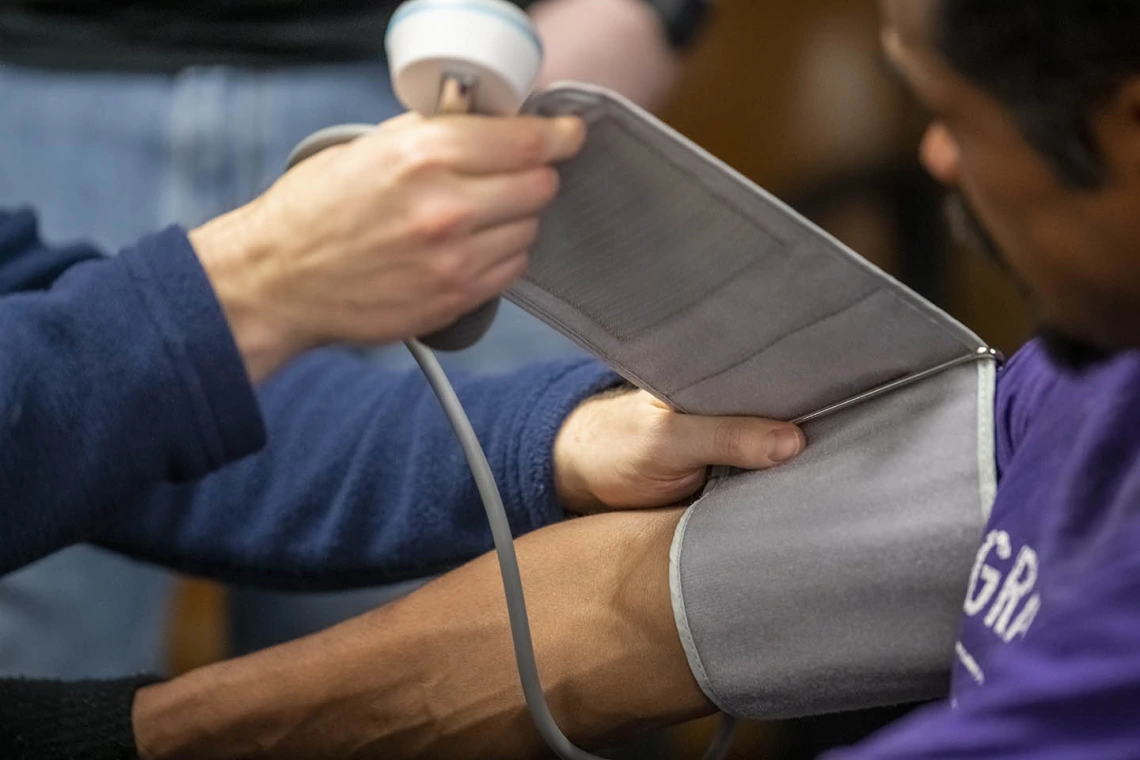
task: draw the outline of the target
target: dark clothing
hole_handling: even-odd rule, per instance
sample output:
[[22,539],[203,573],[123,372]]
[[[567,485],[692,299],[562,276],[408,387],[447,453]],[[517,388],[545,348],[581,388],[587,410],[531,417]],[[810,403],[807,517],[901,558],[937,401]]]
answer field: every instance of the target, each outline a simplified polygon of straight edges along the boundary
[[132,703],[136,690],[155,680],[142,677],[122,680],[67,682],[0,679],[0,756],[6,760],[138,760],[131,720]]
[[849,752],[826,756],[834,760],[1128,760],[1140,756],[1140,518],[1140,351],[1126,351],[1080,375],[1059,369],[1035,341],[1013,358],[1000,376],[996,404],[996,462],[1000,478],[996,500],[969,579],[958,639],[951,656],[956,660],[950,701],[928,708]]
[[[453,431],[419,372],[392,373],[341,350],[312,351],[278,372],[255,395],[215,294],[184,232],[174,226],[107,259],[85,245],[53,249],[40,243],[31,213],[0,215],[0,576],[77,541],[95,541],[127,554],[198,574],[289,588],[314,588],[380,584],[439,572],[491,549],[492,541],[481,501]],[[563,515],[555,494],[551,449],[564,418],[584,399],[619,382],[619,377],[594,360],[579,359],[536,365],[507,376],[454,377],[454,385],[484,446],[515,532],[525,532],[559,520]]]
[[[51,248],[40,241],[32,213],[0,211],[0,576],[71,543],[88,540],[195,573],[295,588],[373,584],[435,573],[491,548],[490,532],[465,459],[433,395],[419,373],[394,374],[341,351],[314,351],[281,370],[255,394],[209,281],[183,231],[173,226],[107,259],[85,244]],[[564,418],[584,399],[619,382],[619,378],[597,362],[581,359],[535,366],[505,377],[456,378],[455,384],[495,471],[514,530],[522,533],[561,518],[553,482],[552,446]],[[0,678],[0,758],[7,760],[135,760],[131,715],[134,692],[152,678],[64,683]]]
[[[122,0],[0,0],[0,61],[50,68],[173,71],[193,65],[277,66],[379,59],[384,57],[383,45],[389,18],[400,3],[393,0],[153,0],[139,3]],[[680,47],[691,40],[705,14],[709,0],[646,0],[660,13],[671,42]],[[534,0],[513,0],[524,8]]]

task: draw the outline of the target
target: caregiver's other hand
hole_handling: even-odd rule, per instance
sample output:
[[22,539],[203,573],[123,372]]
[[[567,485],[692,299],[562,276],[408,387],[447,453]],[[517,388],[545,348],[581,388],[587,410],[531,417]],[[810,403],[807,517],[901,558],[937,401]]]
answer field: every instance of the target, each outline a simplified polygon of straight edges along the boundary
[[748,417],[705,417],[678,413],[645,391],[626,389],[603,393],[584,402],[566,420],[554,444],[555,484],[565,509],[580,514],[617,509],[647,508],[674,505],[694,494],[705,484],[709,466],[722,465],[754,470],[772,467],[791,460],[801,452],[807,442],[801,429],[788,423]]
[[252,380],[260,380],[297,353],[327,343],[380,344],[434,332],[500,293],[522,274],[538,229],[538,215],[555,198],[559,179],[553,165],[576,154],[585,139],[584,123],[575,118],[450,116],[428,120],[410,113],[390,121],[349,144],[329,148],[295,166],[257,200],[190,232],[190,239],[220,300]]

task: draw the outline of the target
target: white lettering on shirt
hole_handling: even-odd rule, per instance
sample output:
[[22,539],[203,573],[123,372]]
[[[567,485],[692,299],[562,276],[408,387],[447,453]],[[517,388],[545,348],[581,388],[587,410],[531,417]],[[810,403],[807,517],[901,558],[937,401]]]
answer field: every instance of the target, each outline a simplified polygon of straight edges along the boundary
[[[985,611],[982,623],[1006,643],[1025,636],[1031,627],[1042,605],[1041,595],[1035,591],[1039,575],[1039,558],[1037,552],[1028,545],[1021,546],[1011,567],[1003,567],[1014,554],[1009,533],[994,529],[987,534],[979,549],[970,575],[968,589],[963,609],[967,618],[973,618]],[[976,681],[983,682],[982,668],[959,641],[957,658]]]
[[980,685],[984,684],[985,680],[985,676],[983,670],[974,658],[960,641],[958,641],[955,648],[957,657],[962,664],[973,679]]
[[1032,624],[1041,605],[1040,594],[1035,593],[1028,600],[1020,613],[1014,621],[1012,626],[1004,633],[1003,638],[1006,642],[1012,641],[1015,636],[1020,635],[1024,637]]
[[[997,556],[1005,561],[1011,557],[1010,536],[1004,531],[991,531],[986,537],[977,554],[977,558],[970,575],[968,591],[964,609],[966,616],[973,617],[982,611],[990,600],[1002,578],[1001,572],[985,563],[989,553],[996,548]],[[981,580],[985,583],[979,592],[978,581]]]
[[1034,587],[1037,579],[1037,554],[1031,547],[1023,546],[1020,550],[1014,567],[1007,576],[999,594],[984,620],[986,626],[991,628],[1000,636],[1004,635],[1016,608]]

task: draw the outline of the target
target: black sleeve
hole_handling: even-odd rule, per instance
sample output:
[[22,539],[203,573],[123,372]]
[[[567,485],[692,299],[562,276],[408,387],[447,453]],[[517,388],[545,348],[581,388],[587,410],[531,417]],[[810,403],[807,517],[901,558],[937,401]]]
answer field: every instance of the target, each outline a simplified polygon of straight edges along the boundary
[[137,690],[160,679],[147,676],[127,679],[67,682],[0,677],[0,759],[13,760],[138,760],[131,718],[134,695]]
[[714,0],[646,0],[660,16],[664,25],[671,44],[676,48],[683,48],[695,39],[709,14]]
[[[670,43],[676,49],[681,49],[693,42],[712,10],[712,6],[715,0],[641,0],[647,3],[660,17]],[[525,9],[535,4],[535,0],[515,0],[516,4]]]

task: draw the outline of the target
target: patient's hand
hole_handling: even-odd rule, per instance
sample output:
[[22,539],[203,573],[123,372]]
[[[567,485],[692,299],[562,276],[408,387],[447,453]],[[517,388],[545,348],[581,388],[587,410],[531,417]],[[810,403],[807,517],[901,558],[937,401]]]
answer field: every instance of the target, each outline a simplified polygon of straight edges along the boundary
[[750,470],[776,466],[797,456],[806,442],[803,433],[793,425],[760,419],[733,417],[704,417],[677,413],[645,391],[622,390],[605,393],[584,403],[568,417],[554,445],[555,480],[559,495],[567,509],[581,515],[605,510],[669,506],[679,503],[698,491],[706,481],[708,466],[726,465]]

